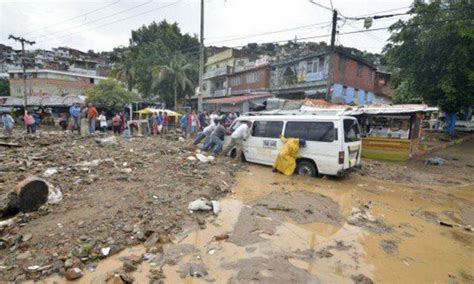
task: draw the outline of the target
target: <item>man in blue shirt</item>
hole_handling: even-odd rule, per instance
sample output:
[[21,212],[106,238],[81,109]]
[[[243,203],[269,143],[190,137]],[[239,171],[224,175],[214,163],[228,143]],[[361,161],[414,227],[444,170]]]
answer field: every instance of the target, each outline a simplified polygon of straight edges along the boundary
[[78,104],[74,104],[76,105],[71,106],[69,110],[70,115],[73,119],[73,127],[72,131],[74,131],[74,129],[77,129],[80,134],[80,124],[81,110]]

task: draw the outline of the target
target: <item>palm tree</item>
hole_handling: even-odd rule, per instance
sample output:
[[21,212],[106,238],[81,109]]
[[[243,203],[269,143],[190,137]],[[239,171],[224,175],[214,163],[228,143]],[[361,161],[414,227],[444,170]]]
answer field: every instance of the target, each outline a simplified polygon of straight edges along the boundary
[[114,78],[119,80],[125,78],[127,81],[127,85],[128,91],[132,92],[133,87],[135,82],[136,73],[136,69],[134,65],[134,63],[131,57],[130,56],[130,52],[128,52],[128,54],[124,52],[119,55],[119,63],[115,64],[111,72],[111,76]]
[[187,58],[183,54],[179,53],[171,58],[170,62],[166,65],[162,65],[154,66],[152,72],[153,80],[152,87],[155,88],[156,86],[165,82],[170,82],[172,86],[173,90],[174,100],[174,109],[177,110],[178,89],[181,89],[183,91],[188,87],[193,90],[193,85],[192,81],[188,77],[188,73],[194,69],[194,65],[188,62]]

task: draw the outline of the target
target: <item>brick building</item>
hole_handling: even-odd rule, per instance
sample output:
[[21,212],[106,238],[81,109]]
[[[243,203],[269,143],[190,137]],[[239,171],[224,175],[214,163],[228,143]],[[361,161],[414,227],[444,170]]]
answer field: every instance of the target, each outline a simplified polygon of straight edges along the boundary
[[258,92],[265,92],[269,90],[269,73],[268,64],[259,65],[257,64],[251,66],[247,68],[237,69],[228,77],[229,85],[229,95],[240,95],[253,93]]
[[[37,70],[27,70],[27,93],[34,96],[53,95],[57,95],[61,96],[68,95],[84,95],[85,89],[89,88],[98,83],[100,81],[108,78],[104,77],[84,74],[45,69],[39,69]],[[9,70],[10,92],[12,97],[20,97],[24,95],[23,76],[23,70]]]
[[[330,56],[328,51],[324,51],[319,53],[308,54],[300,57],[278,60],[271,64],[270,69],[270,88],[271,92],[282,98],[296,99],[311,98],[326,98],[328,79],[329,60]],[[358,105],[380,102],[388,103],[392,100],[388,96],[375,93],[376,87],[375,81],[376,67],[370,63],[362,59],[347,53],[340,49],[336,49],[331,70],[332,81],[330,95],[327,99],[335,103],[353,104]]]

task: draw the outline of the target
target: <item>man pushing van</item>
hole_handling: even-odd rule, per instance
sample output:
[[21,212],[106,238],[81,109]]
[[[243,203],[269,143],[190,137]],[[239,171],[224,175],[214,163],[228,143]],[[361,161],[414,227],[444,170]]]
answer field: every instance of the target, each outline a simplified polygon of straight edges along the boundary
[[286,138],[282,136],[281,140],[284,144],[284,146],[278,155],[273,166],[273,171],[275,172],[277,171],[288,176],[292,175],[296,168],[296,160],[299,156],[298,152],[301,147],[305,147],[306,143],[305,139],[291,138]]

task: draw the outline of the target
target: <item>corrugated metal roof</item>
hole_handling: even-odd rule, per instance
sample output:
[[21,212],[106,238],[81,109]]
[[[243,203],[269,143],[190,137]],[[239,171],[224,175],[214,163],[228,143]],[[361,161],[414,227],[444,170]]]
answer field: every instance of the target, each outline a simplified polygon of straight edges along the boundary
[[213,99],[209,99],[204,102],[206,104],[236,104],[251,100],[264,98],[273,96],[272,94],[268,93],[269,94],[253,95],[235,96],[225,97]]
[[[47,96],[28,96],[27,100],[28,106],[70,106],[74,104],[79,104],[85,102],[85,96],[78,96],[74,95],[66,96],[61,96],[49,95]],[[0,101],[0,106],[23,106],[24,100],[22,97],[3,97]]]

